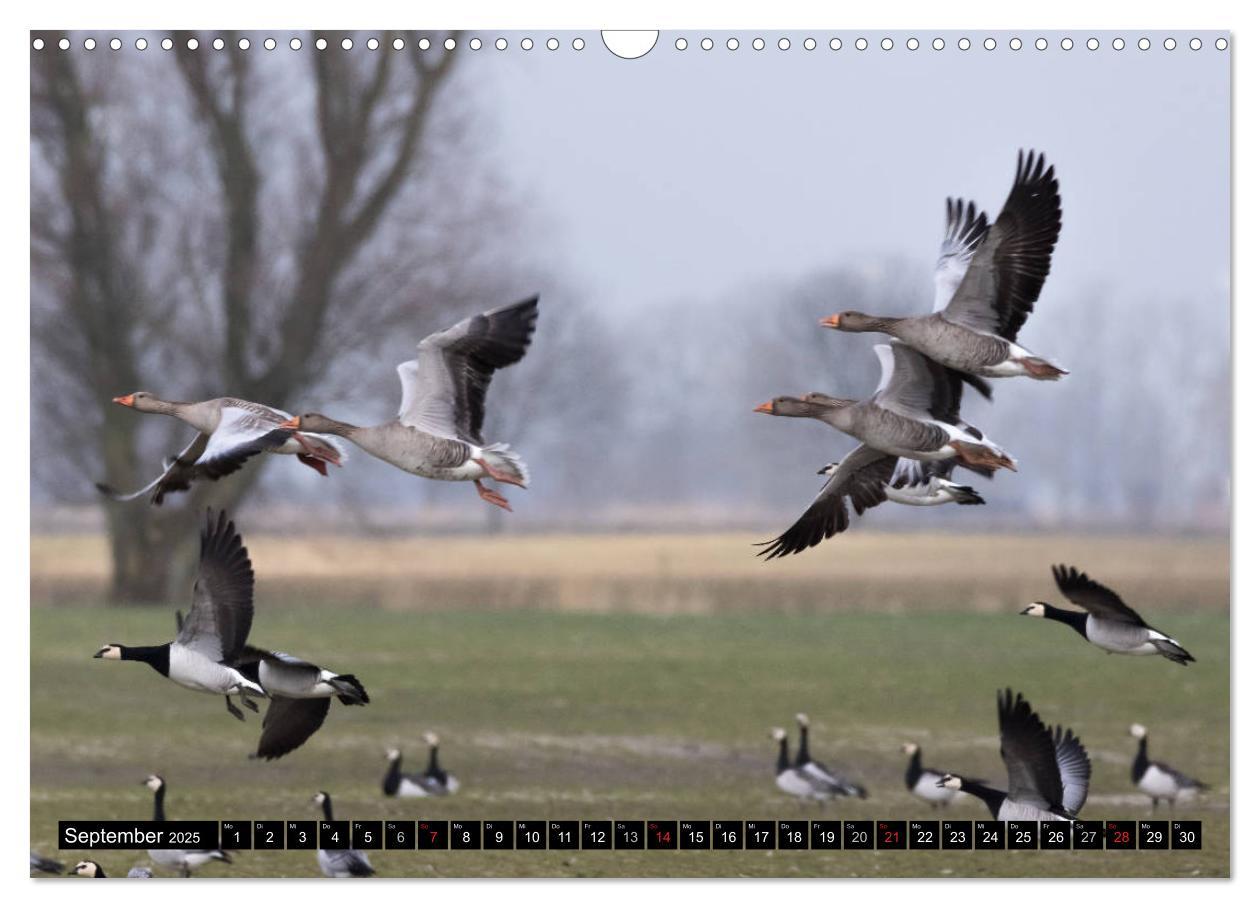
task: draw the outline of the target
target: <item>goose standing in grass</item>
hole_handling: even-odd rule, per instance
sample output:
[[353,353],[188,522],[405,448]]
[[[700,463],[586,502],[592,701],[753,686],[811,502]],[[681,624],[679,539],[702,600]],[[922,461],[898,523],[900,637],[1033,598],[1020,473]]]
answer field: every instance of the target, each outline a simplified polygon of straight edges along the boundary
[[481,499],[511,512],[507,498],[482,483],[487,479],[526,488],[529,478],[527,466],[505,443],[486,444],[482,435],[486,394],[495,371],[514,364],[524,357],[535,331],[538,297],[464,319],[450,329],[429,335],[418,346],[417,358],[398,365],[403,397],[397,418],[381,425],[360,428],[313,412],[286,421],[282,428],[342,436],[370,454],[409,473],[431,479],[473,482]]
[[[184,877],[191,876],[192,871],[212,861],[232,862],[230,856],[222,849],[148,849],[148,855],[153,862],[167,869],[178,872]],[[154,793],[154,822],[165,822],[167,818],[164,807],[166,784],[163,778],[155,774],[148,777],[144,784]]]
[[933,809],[946,806],[954,800],[957,795],[957,791],[939,784],[946,774],[939,770],[923,767],[921,748],[915,743],[907,742],[902,745],[902,752],[910,757],[905,774],[905,787],[915,796],[931,805]]
[[144,662],[173,682],[194,691],[225,696],[229,713],[241,720],[244,716],[231,702],[231,695],[240,695],[245,704],[256,711],[257,707],[245,696],[250,693],[266,698],[266,690],[233,667],[240,657],[252,624],[254,575],[247,550],[225,512],[208,512],[206,525],[202,532],[199,567],[187,620],[178,620],[179,629],[175,641],[151,646],[130,646],[114,643],[101,647],[93,656],[100,659]]
[[813,759],[810,753],[808,740],[809,736],[810,722],[808,715],[804,713],[797,713],[796,718],[799,729],[799,742],[794,767],[815,779],[828,785],[839,795],[856,797],[864,799],[868,796],[864,787],[831,770],[824,764]]
[[975,780],[946,773],[936,784],[944,788],[968,793],[982,800],[994,818],[1000,820],[1070,820],[1075,818],[1085,803],[1092,769],[1088,753],[1071,730],[1056,726],[1053,733],[1041,720],[1021,694],[1013,695],[1009,688],[998,694],[998,709],[1001,755],[1008,773],[1008,791],[997,790]]
[[292,415],[261,404],[230,397],[218,398],[193,403],[163,400],[143,390],[112,399],[115,403],[143,412],[174,416],[198,430],[198,434],[184,450],[168,460],[161,474],[138,491],[123,493],[103,483],[97,483],[98,490],[117,501],[129,501],[149,493],[151,503],[160,507],[168,493],[187,491],[196,480],[217,480],[238,471],[250,457],[260,453],[289,454],[323,475],[327,475],[327,464],[341,465],[344,454],[335,440],[318,434],[304,433],[281,427]]
[[334,696],[344,705],[366,705],[370,699],[364,687],[354,675],[336,673],[291,655],[245,646],[236,667],[246,677],[266,690],[270,702],[262,723],[262,734],[253,757],[271,760],[284,756],[302,745],[322,726]]
[[[839,462],[828,465],[818,472],[829,477],[805,512],[789,529],[775,539],[761,545],[760,556],[771,559],[801,552],[847,529],[849,524],[848,501],[859,515],[887,500],[911,506],[934,506],[953,502],[963,505],[985,504],[984,500],[973,488],[951,481],[958,459],[923,461],[884,453],[864,443],[851,451]],[[930,416],[970,432],[977,431],[961,421],[962,380],[959,373],[951,372],[925,360],[924,369],[933,376]],[[781,404],[773,400],[764,411],[779,415],[812,415],[800,411],[805,402],[788,398]],[[889,385],[896,367],[893,352],[885,347],[889,355],[877,350],[884,372],[880,385],[881,391]],[[993,476],[993,467],[967,467],[989,479]]]
[[382,784],[384,795],[392,797],[413,797],[444,796],[456,793],[459,788],[459,781],[441,767],[438,759],[439,737],[431,732],[425,732],[425,740],[429,747],[429,762],[423,773],[404,774],[401,770],[402,752],[394,747],[387,751],[388,769]]
[[874,459],[878,452],[919,461],[949,461],[986,471],[1002,467],[1014,470],[1016,465],[1009,455],[975,428],[962,421],[958,415],[959,383],[946,369],[896,339],[891,344],[874,346],[881,365],[881,381],[874,394],[865,400],[842,399],[815,392],[799,398],[779,396],[755,408],[756,412],[780,416],[814,418],[854,437],[873,451],[865,456]]
[[[348,848],[335,850],[319,849],[316,854],[318,863],[325,876],[334,878],[369,877],[374,875],[375,871],[364,852]],[[331,798],[327,792],[320,791],[313,797],[313,802],[321,807],[326,821],[330,823],[334,822],[334,817]]]
[[996,222],[988,228],[983,212],[976,216],[973,203],[968,205],[964,214],[961,200],[947,200],[947,233],[937,265],[934,311],[928,315],[907,317],[875,316],[849,310],[823,319],[823,326],[847,332],[881,332],[902,341],[943,366],[976,376],[995,378],[1025,376],[1040,380],[1057,380],[1067,372],[1014,342],[1039,296],[1050,269],[1051,259],[1061,229],[1061,203],[1053,166],[1046,168],[1043,154],[1019,152],[1014,184]]
[[1135,722],[1130,729],[1130,734],[1139,740],[1138,749],[1130,771],[1133,784],[1152,799],[1152,809],[1158,808],[1160,800],[1166,800],[1171,808],[1182,796],[1195,794],[1208,788],[1206,784],[1185,774],[1162,762],[1151,761],[1147,754],[1147,728]]
[[778,744],[778,756],[775,771],[775,781],[778,788],[784,792],[804,800],[826,801],[835,797],[838,793],[835,787],[795,766],[789,756],[789,748],[786,729],[781,728],[773,728],[770,735]]
[[32,850],[30,853],[30,872],[35,872],[49,874],[61,874],[65,868],[62,863],[52,859],[44,857]]
[[1022,610],[1021,615],[1050,619],[1067,625],[1093,644],[1109,653],[1132,655],[1160,655],[1181,665],[1196,661],[1177,641],[1149,625],[1114,592],[1073,567],[1060,565],[1052,568],[1052,574],[1061,592],[1068,600],[1087,611],[1082,612],[1061,609],[1044,602],[1034,602]]

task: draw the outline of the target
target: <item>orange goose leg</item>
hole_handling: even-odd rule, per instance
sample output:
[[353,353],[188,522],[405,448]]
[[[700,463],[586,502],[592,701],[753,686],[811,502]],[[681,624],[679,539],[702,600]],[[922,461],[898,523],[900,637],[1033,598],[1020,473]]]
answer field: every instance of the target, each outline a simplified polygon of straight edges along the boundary
[[474,484],[480,497],[484,500],[505,510],[511,513],[512,509],[505,498],[497,492],[484,486],[480,480],[474,480]]

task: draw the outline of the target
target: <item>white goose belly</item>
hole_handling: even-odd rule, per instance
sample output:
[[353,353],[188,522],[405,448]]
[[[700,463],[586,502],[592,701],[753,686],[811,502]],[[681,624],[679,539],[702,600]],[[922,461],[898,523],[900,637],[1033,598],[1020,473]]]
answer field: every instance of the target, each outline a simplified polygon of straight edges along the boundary
[[278,667],[264,659],[259,666],[259,680],[264,689],[270,694],[275,694],[293,699],[317,699],[335,696],[338,692],[329,682],[334,676],[333,672],[321,669],[317,679],[310,670],[289,667],[282,665]]
[[1086,637],[1093,644],[1112,653],[1130,655],[1152,655],[1160,652],[1150,639],[1157,633],[1147,628],[1100,621],[1090,614],[1086,620]]
[[223,695],[235,692],[239,689],[253,689],[254,685],[234,669],[220,664],[182,646],[172,645],[169,650],[168,678],[183,687],[200,692]]
[[950,803],[958,793],[950,788],[940,787],[936,784],[942,776],[934,773],[924,772],[916,782],[912,790],[914,795],[926,801],[934,803]]
[[999,808],[997,820],[1029,820],[1062,821],[1070,818],[1058,815],[1052,812],[1027,803],[1014,802],[1008,797]]
[[1174,777],[1162,771],[1157,767],[1152,765],[1147,767],[1145,772],[1138,782],[1138,788],[1145,793],[1154,797],[1176,799],[1182,790]]

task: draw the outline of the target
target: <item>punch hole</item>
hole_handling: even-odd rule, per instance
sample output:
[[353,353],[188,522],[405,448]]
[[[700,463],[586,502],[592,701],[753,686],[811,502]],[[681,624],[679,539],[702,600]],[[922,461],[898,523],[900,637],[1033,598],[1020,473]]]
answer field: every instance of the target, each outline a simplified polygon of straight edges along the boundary
[[811,51],[816,48],[817,44],[816,40],[811,37],[804,39],[803,46],[806,51]]
[[860,37],[855,40],[854,47],[859,51],[863,51],[868,48],[868,43],[866,38]]
[[765,47],[765,43],[764,38],[758,37],[753,40],[751,47],[756,51],[762,51]]
[[906,40],[906,46],[908,50],[914,51],[919,48],[919,42],[917,38],[912,37]]
[[1229,45],[1229,43],[1224,37],[1216,39],[1215,46],[1218,50],[1223,51],[1227,49]]
[[1073,49],[1074,44],[1071,38],[1065,37],[1060,42],[1061,49],[1065,51],[1069,51]]
[[1095,51],[1099,49],[1100,43],[1097,38],[1092,37],[1087,40],[1086,45],[1090,51]]
[[453,51],[456,47],[456,42],[454,38],[447,38],[443,43],[444,48],[448,51]]
[[833,37],[829,43],[830,48],[834,51],[838,51],[842,49],[842,40],[837,37]]
[[885,51],[889,51],[893,49],[894,43],[891,38],[887,38],[882,39],[880,43],[881,48]]
[[736,51],[739,47],[739,40],[733,37],[728,39],[726,43],[727,49],[731,51]]
[[33,39],[32,45],[33,49],[38,51],[44,49],[45,44],[42,38],[37,38]]
[[1145,51],[1149,49],[1151,45],[1151,43],[1148,38],[1143,37],[1139,39],[1138,43],[1138,47],[1140,51]]
[[[641,58],[654,49],[659,37],[659,32],[654,30],[601,30],[601,38],[606,48],[617,57],[628,60]],[[684,39],[683,47],[678,49],[685,49],[686,43]]]
[[148,43],[145,38],[138,38],[135,42],[136,49],[142,51],[147,49]]
[[95,39],[89,37],[84,40],[83,45],[86,50],[90,51],[95,49],[96,45]]
[[1202,47],[1202,40],[1196,37],[1190,40],[1189,45],[1190,49],[1194,51],[1199,51]]
[[1035,40],[1034,45],[1038,51],[1045,51],[1048,47],[1048,41],[1044,37],[1040,37]]
[[1176,48],[1176,40],[1170,37],[1165,40],[1163,45],[1166,50],[1171,51]]
[[1010,38],[1009,46],[1012,51],[1019,51],[1022,47],[1022,43],[1021,39],[1017,37]]
[[547,40],[546,45],[547,49],[553,51],[557,50],[559,46],[559,40],[553,37]]
[[122,45],[122,41],[118,38],[114,38],[110,40],[109,45],[111,49],[116,51],[121,49]]
[[469,41],[468,45],[471,50],[476,51],[481,49],[482,45],[481,39],[477,37],[472,37]]
[[273,38],[268,38],[264,40],[263,45],[266,50],[270,51],[274,50],[277,46],[277,41]]
[[495,42],[495,46],[497,50],[501,51],[505,51],[508,47],[508,43],[505,38],[499,37]]
[[714,45],[714,41],[710,38],[706,37],[701,40],[701,45],[702,50],[708,51],[712,49]]
[[989,37],[984,40],[983,45],[986,51],[992,51],[996,49],[997,43],[995,39],[991,37]]
[[521,39],[520,45],[521,49],[527,51],[531,50],[534,45],[533,39],[526,37]]
[[967,51],[970,47],[971,43],[969,39],[965,37],[959,39],[958,44],[958,48],[963,51]]
[[938,37],[933,40],[931,45],[934,50],[939,51],[943,50],[945,46],[945,42],[943,38]]
[[161,42],[161,46],[163,50],[169,51],[173,48],[174,44],[172,38],[166,37]]
[[427,37],[421,37],[418,42],[418,48],[422,51],[426,51],[430,49],[431,45],[431,40]]
[[1125,46],[1125,42],[1122,38],[1116,37],[1112,43],[1113,49],[1118,51],[1123,50]]
[[585,46],[585,42],[583,38],[579,37],[573,39],[572,46],[573,50],[578,51],[583,50]]
[[777,43],[778,48],[782,51],[790,50],[791,43],[789,39],[785,37],[779,39]]
[[[301,49],[302,43],[299,38],[294,37],[290,40],[289,45],[292,50],[297,51]],[[395,45],[395,49],[401,49],[401,39],[397,39]]]
[[379,48],[380,44],[378,38],[372,37],[366,42],[368,50],[375,51]]
[[212,45],[215,50],[222,50],[225,48],[226,44],[223,38],[217,37],[212,41]]

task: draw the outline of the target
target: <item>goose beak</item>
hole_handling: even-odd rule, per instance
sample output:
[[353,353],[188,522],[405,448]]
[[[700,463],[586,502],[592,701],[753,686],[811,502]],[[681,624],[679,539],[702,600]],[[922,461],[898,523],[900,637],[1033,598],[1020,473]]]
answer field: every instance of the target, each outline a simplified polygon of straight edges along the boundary
[[773,401],[768,401],[754,408],[754,412],[761,413],[770,414],[774,413]]
[[819,321],[820,326],[828,328],[837,329],[841,327],[842,318],[842,314],[834,314],[823,318]]
[[300,417],[295,416],[280,424],[279,428],[295,430],[299,428],[300,421]]
[[134,407],[134,393],[116,397],[112,399],[114,403],[129,407]]

